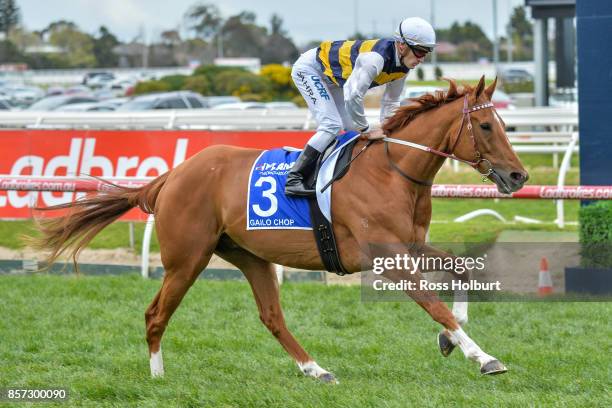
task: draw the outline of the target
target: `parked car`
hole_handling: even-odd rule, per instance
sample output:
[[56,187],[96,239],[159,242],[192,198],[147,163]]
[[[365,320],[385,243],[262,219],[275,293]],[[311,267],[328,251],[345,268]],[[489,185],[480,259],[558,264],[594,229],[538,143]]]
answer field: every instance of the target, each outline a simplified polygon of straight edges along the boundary
[[91,97],[87,95],[61,95],[57,96],[52,96],[44,98],[33,104],[27,108],[27,110],[34,111],[52,111],[57,109],[62,106],[71,104],[93,102],[98,102],[98,99]]
[[10,99],[5,97],[0,97],[0,110],[4,111],[9,110],[17,110],[17,106],[13,105]]
[[84,85],[91,85],[92,81],[96,80],[97,81],[111,81],[115,79],[115,77],[112,73],[104,71],[93,71],[85,74],[83,78],[82,83]]
[[242,110],[263,109],[267,109],[266,104],[259,102],[239,102],[237,103],[230,103],[220,104],[212,107],[211,109],[216,110]]
[[124,104],[120,106],[117,110],[122,111],[137,111],[157,109],[197,109],[206,107],[206,100],[198,93],[187,91],[178,91],[174,92],[154,93],[134,97]]
[[549,96],[549,106],[554,107],[574,107],[574,108],[578,106],[578,93],[576,88],[562,88],[557,90]]
[[525,70],[516,68],[510,68],[512,69],[507,69],[500,72],[498,76],[503,83],[512,83],[529,82],[533,82],[534,78],[532,74]]
[[207,101],[205,107],[210,108],[212,108],[218,105],[225,104],[234,103],[238,103],[242,102],[240,98],[235,96],[208,96],[203,98]]
[[281,101],[277,101],[279,102],[269,102],[265,103],[266,108],[269,109],[298,109],[299,107],[293,102]]
[[92,93],[90,88],[86,86],[82,85],[75,85],[68,88],[64,91],[64,94],[69,95],[77,95],[75,94],[81,95],[85,94],[90,95]]
[[136,85],[137,81],[130,79],[117,79],[113,81],[106,84],[101,90],[106,92],[111,93],[116,97],[124,96],[129,94],[133,89]]
[[64,105],[58,107],[53,111],[60,112],[78,112],[99,111],[114,111],[116,108],[106,107],[100,107],[98,102],[84,102],[82,103],[76,103]]
[[[411,98],[416,98],[426,93],[433,93],[440,90],[446,91],[446,89],[430,86],[406,86],[403,91],[400,97],[400,106],[409,104]],[[492,101],[496,109],[515,109],[515,106],[510,96],[504,92],[496,88],[492,98]]]
[[35,86],[31,86],[15,84],[10,84],[0,90],[3,95],[11,99],[12,104],[17,106],[26,107],[30,105],[45,96],[45,92],[40,88]]
[[61,95],[65,93],[65,89],[62,87],[56,86],[52,86],[46,89],[46,96],[52,96]]

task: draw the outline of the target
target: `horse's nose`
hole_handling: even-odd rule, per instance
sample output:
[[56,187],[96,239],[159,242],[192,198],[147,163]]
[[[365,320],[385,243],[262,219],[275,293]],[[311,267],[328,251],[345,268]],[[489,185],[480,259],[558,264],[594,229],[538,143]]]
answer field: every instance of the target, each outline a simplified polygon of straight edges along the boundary
[[510,177],[515,184],[520,185],[524,184],[528,179],[529,177],[528,173],[524,172],[510,172]]

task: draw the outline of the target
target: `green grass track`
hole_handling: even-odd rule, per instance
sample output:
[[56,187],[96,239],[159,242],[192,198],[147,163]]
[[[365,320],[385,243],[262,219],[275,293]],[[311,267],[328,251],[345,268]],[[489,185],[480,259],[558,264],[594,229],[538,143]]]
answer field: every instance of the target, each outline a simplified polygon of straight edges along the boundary
[[435,407],[551,406],[612,407],[610,349],[612,304],[606,303],[472,303],[467,331],[482,348],[505,363],[510,371],[502,376],[482,377],[476,364],[466,360],[458,349],[448,358],[441,357],[434,340],[439,328],[415,303],[362,303],[359,288],[287,283],[281,289],[288,326],[318,363],[336,374],[341,383],[332,387],[302,376],[296,366],[259,321],[251,291],[246,283],[197,281],[171,321],[163,341],[167,377],[156,380],[150,379],[144,331],[143,311],[159,287],[160,282],[132,277],[41,276],[2,276],[0,303],[0,387],[67,387],[71,395],[69,401],[45,406],[123,407]]

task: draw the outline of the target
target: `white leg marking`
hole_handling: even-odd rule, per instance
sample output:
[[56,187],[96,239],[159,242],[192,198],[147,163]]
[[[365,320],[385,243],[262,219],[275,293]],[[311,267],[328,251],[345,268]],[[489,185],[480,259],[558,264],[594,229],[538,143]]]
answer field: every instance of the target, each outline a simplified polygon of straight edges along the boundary
[[316,378],[318,378],[323,375],[329,373],[329,372],[320,367],[315,361],[310,361],[302,363],[299,362],[297,363],[300,369],[306,376],[310,376]]
[[150,364],[151,376],[155,378],[156,377],[161,377],[164,375],[164,371],[162,353],[161,346],[157,353],[151,353],[150,358]]
[[467,291],[463,290],[455,290],[454,295],[454,299],[453,303],[452,312],[459,325],[464,326],[468,321],[468,296]]
[[459,346],[463,352],[466,357],[470,359],[479,363],[481,368],[487,363],[495,359],[495,358],[487,354],[466,334],[462,328],[458,328],[460,329],[454,331],[450,331],[451,335],[451,340],[454,344]]

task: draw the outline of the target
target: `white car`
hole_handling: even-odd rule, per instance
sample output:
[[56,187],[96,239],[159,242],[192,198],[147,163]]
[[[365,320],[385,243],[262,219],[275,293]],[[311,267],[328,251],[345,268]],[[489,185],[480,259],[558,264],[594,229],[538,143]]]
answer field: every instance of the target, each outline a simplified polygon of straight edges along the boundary
[[12,103],[19,106],[28,106],[39,100],[45,96],[45,92],[40,88],[35,86],[17,85],[11,85],[2,89],[2,93],[11,99]]
[[549,96],[549,106],[554,107],[567,107],[576,108],[578,105],[578,93],[576,88],[565,88],[558,90]]
[[300,108],[293,102],[287,101],[279,101],[275,102],[271,102],[265,103],[266,108],[269,109],[282,109],[280,110],[289,109],[296,109]]
[[211,108],[213,110],[242,110],[263,109],[267,109],[266,104],[259,102],[240,102],[236,103],[228,103],[216,105]]

